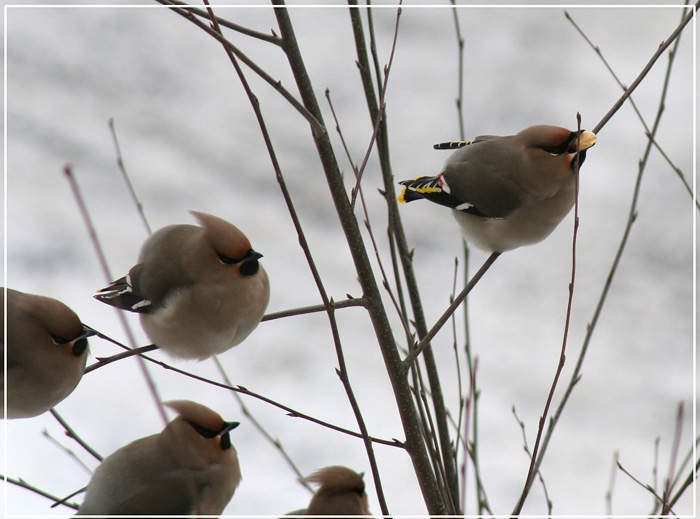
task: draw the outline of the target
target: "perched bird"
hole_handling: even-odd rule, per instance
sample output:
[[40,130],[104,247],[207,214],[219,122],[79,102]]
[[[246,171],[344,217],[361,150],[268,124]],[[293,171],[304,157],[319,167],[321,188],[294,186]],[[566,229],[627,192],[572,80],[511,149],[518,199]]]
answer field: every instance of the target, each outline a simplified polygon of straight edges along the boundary
[[229,432],[238,426],[239,422],[226,422],[216,413],[203,405],[186,400],[165,403],[180,415],[170,422],[161,433],[139,439],[121,448],[106,458],[96,469],[90,481],[85,498],[77,515],[112,514],[220,515],[233,496],[241,478],[237,451],[231,443]]
[[[7,418],[27,418],[37,416],[52,408],[72,393],[83,376],[88,354],[88,337],[95,334],[94,330],[85,327],[75,313],[67,306],[56,299],[7,289],[7,335],[2,342],[2,355],[7,354],[7,406],[5,410],[4,371],[0,383],[0,409],[7,412]],[[0,297],[0,320],[4,329],[4,297]]]
[[307,508],[296,511],[286,515],[333,515],[346,516],[371,515],[362,475],[344,466],[330,466],[319,470],[303,479],[307,482],[321,485],[314,494]]
[[541,125],[530,127],[512,136],[481,136],[470,142],[449,143],[434,146],[439,149],[460,148],[450,156],[441,174],[432,177],[426,176],[400,182],[405,187],[398,200],[403,203],[423,198],[451,208],[467,240],[482,249],[493,252],[501,252],[536,243],[546,238],[569,212],[575,203],[575,158],[578,149],[581,165],[585,158],[586,150],[596,144],[597,136],[589,131],[572,131],[559,127]]
[[269,300],[269,282],[267,274],[258,260],[263,256],[252,249],[248,239],[237,227],[222,219],[205,213],[190,211],[201,225],[169,225],[155,232],[142,246],[138,263],[124,276],[98,292],[95,298],[118,308],[140,313],[141,323],[151,341],[175,357],[202,360],[232,348],[244,340],[259,325]]

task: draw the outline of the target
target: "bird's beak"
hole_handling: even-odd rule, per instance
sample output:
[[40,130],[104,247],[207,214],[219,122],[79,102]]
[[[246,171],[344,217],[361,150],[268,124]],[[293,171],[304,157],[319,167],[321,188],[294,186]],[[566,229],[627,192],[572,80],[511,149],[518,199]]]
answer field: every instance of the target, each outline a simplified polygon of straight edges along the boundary
[[238,422],[224,422],[221,430],[219,434],[221,438],[220,443],[221,449],[225,451],[231,448],[232,444],[230,438],[229,432],[241,424]]
[[240,425],[240,422],[224,422],[222,428],[218,434],[221,435],[226,434]]
[[574,139],[569,147],[568,152],[571,153],[576,153],[577,149],[581,152],[590,148],[596,144],[597,140],[597,135],[590,131],[582,131],[580,135],[575,139]]
[[257,260],[263,257],[263,255],[252,249],[246,253],[246,254],[239,262],[239,263],[243,263],[255,260]]
[[73,341],[73,345],[72,350],[74,356],[79,357],[83,354],[88,347],[88,343],[87,338],[92,336],[97,335],[97,331],[89,327],[83,325],[82,330],[80,335],[76,337]]
[[93,336],[98,335],[98,332],[90,327],[87,326],[83,324],[81,334],[77,336],[74,340],[75,341]]

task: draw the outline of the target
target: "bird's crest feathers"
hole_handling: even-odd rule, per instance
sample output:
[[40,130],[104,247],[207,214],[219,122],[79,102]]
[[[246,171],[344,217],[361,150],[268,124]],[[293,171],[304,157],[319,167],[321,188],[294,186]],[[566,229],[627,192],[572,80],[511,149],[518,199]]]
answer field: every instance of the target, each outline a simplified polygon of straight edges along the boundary
[[304,482],[317,484],[321,486],[320,490],[329,491],[351,490],[364,492],[365,485],[362,476],[356,472],[344,466],[330,466],[321,469],[304,478]]
[[220,431],[224,424],[223,418],[217,413],[205,406],[189,400],[175,400],[166,402],[165,405],[176,411],[185,420],[211,431]]
[[222,255],[233,260],[242,260],[252,248],[248,239],[237,227],[223,219],[205,213],[194,211],[189,211],[205,230],[207,238],[218,255]]

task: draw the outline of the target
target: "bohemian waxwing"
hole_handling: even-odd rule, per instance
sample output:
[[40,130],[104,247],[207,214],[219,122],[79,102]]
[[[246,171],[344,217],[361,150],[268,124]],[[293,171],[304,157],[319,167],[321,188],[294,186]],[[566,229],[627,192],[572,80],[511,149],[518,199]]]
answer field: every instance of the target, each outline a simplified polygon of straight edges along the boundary
[[575,158],[578,147],[580,151],[580,164],[584,162],[586,150],[596,143],[596,135],[589,131],[574,132],[560,127],[540,125],[530,127],[513,136],[481,136],[470,142],[449,143],[434,146],[439,149],[461,148],[450,156],[441,174],[433,177],[425,176],[399,183],[405,186],[398,200],[403,203],[422,198],[451,208],[467,241],[487,251],[500,252],[539,242],[548,236],[569,212],[575,203]]
[[217,413],[202,405],[185,399],[165,403],[180,415],[170,422],[161,433],[136,440],[108,456],[96,469],[90,481],[85,498],[77,515],[112,514],[220,515],[233,496],[241,478],[237,452],[231,442],[229,433],[239,422],[225,422]]
[[269,300],[269,280],[264,268],[257,262],[262,255],[253,250],[247,237],[237,227],[222,219],[205,213],[190,211],[201,225],[169,225],[155,232],[142,246],[138,263],[124,276],[98,292],[96,299],[119,308],[140,313],[141,323],[151,341],[175,357],[201,360],[223,352],[242,342],[257,326],[261,320]]
[[370,515],[368,500],[362,475],[344,466],[330,466],[319,470],[303,479],[307,482],[321,485],[314,494],[307,509],[291,513],[295,515],[324,515],[347,516]]
[[[94,335],[94,331],[84,326],[76,314],[62,302],[51,298],[7,289],[7,336],[2,345],[2,355],[7,345],[7,418],[25,418],[37,416],[47,411],[70,395],[81,380],[85,368],[88,352],[88,336]],[[4,417],[4,371],[0,383],[0,409]],[[0,300],[0,320],[4,328],[5,304],[3,296]]]

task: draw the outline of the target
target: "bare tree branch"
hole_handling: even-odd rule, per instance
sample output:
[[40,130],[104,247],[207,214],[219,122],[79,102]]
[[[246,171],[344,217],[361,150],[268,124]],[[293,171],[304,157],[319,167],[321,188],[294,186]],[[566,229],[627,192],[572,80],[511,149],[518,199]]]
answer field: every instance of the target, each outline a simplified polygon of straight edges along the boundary
[[[531,457],[531,461],[522,494],[512,514],[519,515],[521,511],[535,477],[539,471],[539,467],[536,462],[541,439],[545,428],[546,420],[561,373],[565,364],[570,324],[576,275],[576,258],[579,221],[579,184],[580,150],[577,146],[575,161],[575,169],[574,173],[575,184],[574,222],[572,246],[571,275],[563,337],[559,361],[543,413],[539,421],[539,425]],[[577,130],[581,133],[581,114],[577,113]]]
[[[678,176],[685,188],[692,198],[693,194],[692,189],[684,175],[681,169],[677,167],[663,149],[656,141],[653,137],[647,124],[632,97],[630,95],[629,99],[630,103],[638,117],[644,128],[647,136],[652,142],[656,148],[672,169]],[[565,11],[565,16],[578,32],[597,54],[618,85],[626,92],[627,88],[620,80],[608,62],[603,55],[599,47],[593,43],[590,39],[573,19],[568,11]],[[676,38],[674,47],[669,53],[669,60],[673,58],[677,51],[680,38]],[[696,200],[696,206],[700,211],[700,203]],[[668,83],[668,75],[665,82]]]
[[[430,467],[430,462],[421,434],[417,415],[409,386],[406,380],[391,328],[362,238],[358,224],[351,207],[328,134],[315,132],[313,135],[336,209],[354,262],[363,293],[368,303],[367,307],[387,369],[397,403],[406,438],[406,447],[411,457],[423,496],[430,514],[444,514],[445,506],[442,502],[435,477]],[[319,105],[297,44],[289,15],[282,0],[274,0],[275,14],[278,20],[283,41],[283,48],[287,56],[305,106],[319,122],[323,120]]]
[[695,12],[700,6],[700,0],[697,1],[693,9],[686,15],[678,26],[667,39],[662,42],[657,50],[642,71],[608,112],[592,131],[597,134],[619,109],[633,92],[641,83],[658,59],[663,53],[680,35],[682,31],[692,18]]
[[[579,381],[582,367],[591,339],[609,292],[632,228],[637,216],[637,207],[643,175],[652,145],[650,140],[643,156],[639,163],[638,173],[630,205],[627,222],[618,248],[615,255],[592,318],[587,328],[586,334],[575,366],[568,385],[556,410],[552,416],[542,443],[542,447],[536,461],[536,468],[541,464],[552,434],[575,386]],[[652,136],[654,136],[659,126],[667,91],[665,86],[660,97],[659,106],[652,130]],[[674,62],[675,52],[670,57],[666,71],[666,78],[670,77],[671,72]],[[680,29],[687,24],[686,18],[672,34],[676,39],[680,34]],[[606,119],[597,126],[601,128]],[[700,2],[699,0],[695,7],[696,11]],[[665,84],[669,83],[665,79]]]
[[[278,451],[297,477],[297,481],[309,491],[313,494],[314,490],[305,479],[304,476],[290,456],[278,438],[274,438],[255,417],[250,410],[243,399],[237,391],[230,392],[239,405],[243,413],[264,438],[268,440]],[[214,355],[213,359],[225,383],[231,386],[233,385],[218,357]]]
[[[310,124],[314,132],[324,132],[326,131],[322,124],[288,91],[283,87],[280,81],[273,78],[240,50],[223,36],[221,32],[216,31],[197,18],[191,13],[189,8],[181,7],[176,7],[170,4],[170,9],[182,16],[219,41],[227,50],[231,52],[259,76],[283,96]],[[155,0],[166,5],[169,0]],[[185,6],[188,4],[177,4]]]
[[62,417],[55,409],[51,409],[50,412],[54,417],[61,425],[64,428],[66,436],[74,440],[87,452],[94,457],[97,461],[101,462],[104,458],[78,435],[74,430]]
[[449,306],[431,329],[411,351],[404,359],[404,366],[407,370],[418,356],[425,351],[432,339],[438,332],[456,310],[469,293],[500,255],[500,252],[493,252],[487,259],[482,266],[465,287]]
[[56,496],[42,490],[28,483],[22,479],[16,479],[4,476],[5,475],[0,474],[0,479],[4,479],[8,483],[24,488],[49,499],[57,503],[72,509],[77,511],[79,507],[76,503],[69,503]]
[[[232,49],[224,46],[251,102],[263,136],[279,184],[299,238],[299,242],[303,250],[316,285],[327,312],[337,356],[339,367],[336,371],[342,383],[361,432],[372,471],[378,498],[384,514],[388,514],[388,510],[383,492],[379,470],[373,450],[373,445],[365,424],[359,405],[352,389],[342,347],[334,309],[328,296],[312,255],[286,185],[256,97],[251,90],[235,57]],[[294,66],[290,56],[295,52],[300,60],[301,56],[296,47],[295,37],[285,9],[276,9],[275,11],[282,34],[282,46],[290,61],[294,72]],[[319,110],[315,110],[312,115],[322,128],[321,132],[314,131],[315,138],[322,134],[327,140],[328,136]],[[204,0],[211,18],[214,30],[222,34],[207,0]],[[281,11],[285,11],[285,16],[279,16]],[[297,79],[299,85],[299,74],[295,74]]]
[[[215,17],[216,23],[221,26],[251,37],[279,46],[280,44],[280,38],[273,33],[272,34],[268,34],[253,30],[248,28],[231,22],[225,19],[219,17]],[[210,14],[204,10],[188,5],[187,3],[179,0],[155,0],[164,5],[182,6],[186,8],[194,14],[209,21],[210,19]]]
[[[423,337],[427,332],[427,326],[422,306],[418,285],[413,268],[412,258],[400,218],[390,161],[388,132],[385,118],[380,116],[382,107],[378,101],[371,75],[372,68],[369,62],[360,9],[358,9],[356,0],[348,0],[349,10],[358,58],[357,62],[364,90],[370,117],[373,126],[379,121],[376,133],[376,141],[384,187],[384,192],[388,213],[390,242],[395,243],[405,279],[416,327],[419,337]],[[431,349],[427,347],[424,358],[440,440],[441,452],[452,496],[456,497],[451,504],[455,512],[459,509],[459,487],[456,466],[453,455],[443,397],[436,363]],[[378,61],[371,14],[371,9],[366,10],[369,24],[370,46],[373,56],[377,87],[377,91],[381,92],[383,88],[381,68]],[[421,406],[419,399],[416,405]]]
[[[94,225],[86,204],[81,192],[77,179],[74,175],[71,164],[64,166],[63,171],[73,192],[77,204],[82,216],[99,262],[101,266],[107,282],[108,283],[115,279],[111,274],[106,258]],[[169,421],[167,416],[155,382],[150,374],[146,365],[141,358],[138,358],[138,364],[152,398],[155,404],[162,422],[167,425]],[[124,331],[132,347],[136,348],[136,340],[132,330],[122,310],[115,308],[116,313]]]
[[[327,311],[327,306],[321,304],[289,309],[267,314],[263,317],[262,322],[266,321],[299,315],[323,312]],[[355,307],[363,307],[367,304],[364,298],[352,298],[338,301],[332,300],[328,303],[335,309]]]

